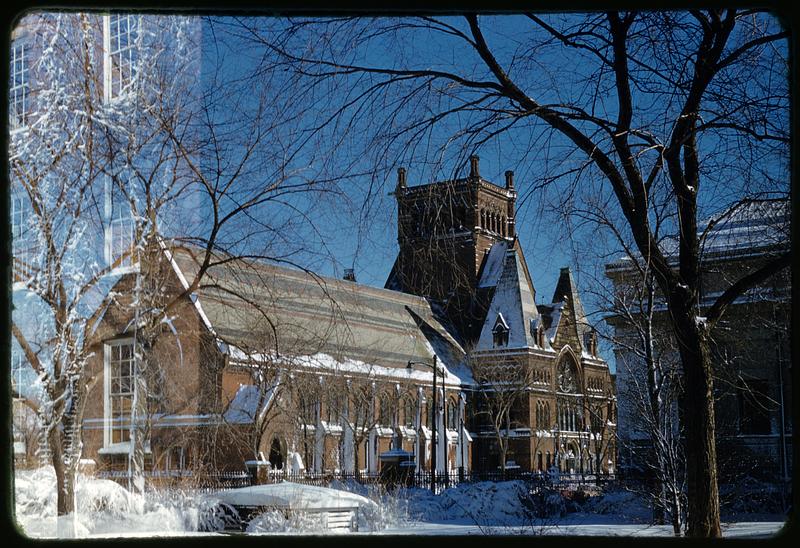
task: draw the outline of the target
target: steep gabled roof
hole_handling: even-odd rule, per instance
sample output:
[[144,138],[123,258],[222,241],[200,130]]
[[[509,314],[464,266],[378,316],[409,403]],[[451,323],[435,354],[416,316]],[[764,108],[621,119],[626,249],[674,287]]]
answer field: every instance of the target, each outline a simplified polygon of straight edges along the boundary
[[[502,269],[496,281],[486,275],[482,277],[481,281],[488,284],[494,282],[495,288],[485,318],[475,350],[489,350],[494,348],[493,331],[497,318],[501,315],[509,329],[508,348],[535,347],[535,339],[530,330],[531,321],[539,316],[534,300],[532,287],[526,274],[522,258],[516,245],[507,250],[504,246],[498,248],[505,251],[502,262]],[[494,248],[505,242],[499,242],[493,246],[487,260],[499,261]],[[492,263],[491,270],[496,269]],[[488,272],[485,266],[484,273]]]
[[[399,292],[365,286],[349,281],[323,277],[307,272],[255,261],[235,259],[210,267],[195,296],[216,335],[228,344],[247,354],[271,354],[283,356],[309,356],[323,354],[339,361],[358,362],[382,368],[406,368],[408,360],[431,362],[435,351],[439,361],[452,371],[460,366],[464,358],[464,351],[437,320],[428,302],[423,298]],[[187,279],[192,279],[198,268],[201,255],[187,248],[178,248],[173,254],[176,265]]]
[[572,275],[568,266],[561,269],[559,279],[552,300],[553,304],[561,304],[563,309],[563,304],[566,302],[573,313],[579,341],[582,346],[585,344],[585,335],[591,331],[591,329],[586,320],[586,316]]

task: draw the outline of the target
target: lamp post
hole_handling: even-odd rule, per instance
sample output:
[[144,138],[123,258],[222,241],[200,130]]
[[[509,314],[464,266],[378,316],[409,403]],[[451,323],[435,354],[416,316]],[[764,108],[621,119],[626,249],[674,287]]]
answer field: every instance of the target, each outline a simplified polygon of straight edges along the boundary
[[431,490],[434,495],[436,494],[436,477],[437,451],[436,412],[437,384],[437,357],[434,353],[433,360],[433,365],[419,361],[413,361],[409,360],[407,364],[407,369],[411,369],[413,365],[422,365],[433,368],[433,385],[432,408],[432,429],[433,433],[431,467]]

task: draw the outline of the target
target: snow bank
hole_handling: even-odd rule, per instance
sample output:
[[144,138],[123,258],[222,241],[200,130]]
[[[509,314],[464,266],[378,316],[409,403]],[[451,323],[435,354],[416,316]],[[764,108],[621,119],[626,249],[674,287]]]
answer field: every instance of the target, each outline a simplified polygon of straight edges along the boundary
[[[225,524],[225,516],[220,512],[218,503],[211,498],[179,492],[154,491],[146,493],[144,497],[132,494],[116,482],[78,475],[76,489],[76,534],[80,537],[99,535],[107,536],[136,534],[149,535],[179,535],[200,530],[221,530]],[[15,518],[23,533],[29,537],[52,538],[57,536],[56,503],[56,480],[52,467],[45,467],[34,470],[15,471]]]
[[506,482],[480,482],[472,484],[463,484],[446,489],[439,496],[433,496],[430,491],[419,489],[409,489],[409,517],[423,521],[455,521],[465,523],[508,525],[529,523],[533,516],[527,487],[523,481],[508,481]]

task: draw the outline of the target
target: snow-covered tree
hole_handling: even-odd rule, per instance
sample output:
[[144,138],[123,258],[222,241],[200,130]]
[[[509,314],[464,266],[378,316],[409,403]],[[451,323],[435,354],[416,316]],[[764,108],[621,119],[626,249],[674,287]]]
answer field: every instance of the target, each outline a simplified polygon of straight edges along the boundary
[[[295,160],[286,136],[293,128],[280,113],[292,100],[263,82],[233,78],[231,69],[246,74],[248,68],[232,64],[220,53],[233,47],[201,41],[200,18],[122,14],[38,13],[23,18],[15,32],[15,77],[12,81],[12,130],[9,154],[14,244],[14,286],[13,341],[35,380],[16,391],[39,415],[58,482],[58,516],[68,516],[75,510],[74,483],[81,452],[81,424],[86,392],[101,378],[87,370],[93,339],[109,308],[119,309],[127,322],[121,330],[135,340],[129,370],[120,380],[130,398],[122,412],[131,414],[129,469],[133,491],[144,490],[144,451],[148,440],[158,371],[155,347],[158,337],[177,335],[173,324],[177,308],[201,287],[207,270],[236,258],[281,259],[304,248],[303,237],[291,237],[283,230],[310,221],[315,200],[306,196],[325,184],[296,175],[306,158]],[[199,266],[176,287],[170,263],[174,250],[189,245]]]

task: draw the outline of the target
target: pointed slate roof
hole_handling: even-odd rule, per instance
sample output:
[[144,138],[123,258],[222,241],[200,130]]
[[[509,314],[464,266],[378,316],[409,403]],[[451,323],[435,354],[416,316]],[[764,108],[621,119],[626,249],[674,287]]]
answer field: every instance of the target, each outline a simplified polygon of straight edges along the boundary
[[552,304],[563,304],[566,299],[574,313],[580,344],[585,346],[585,335],[591,331],[591,329],[586,320],[586,316],[580,299],[578,294],[577,287],[575,283],[569,267],[561,268],[559,279],[552,300]]
[[[489,350],[494,348],[493,342],[493,330],[498,317],[502,316],[509,329],[509,338],[507,348],[535,347],[535,340],[530,330],[531,322],[540,316],[534,301],[533,292],[525,272],[521,257],[515,245],[509,249],[505,249],[505,255],[502,262],[502,269],[496,280],[496,285],[475,350]],[[480,280],[484,283],[491,283],[487,278]],[[489,254],[496,253],[494,247]]]

